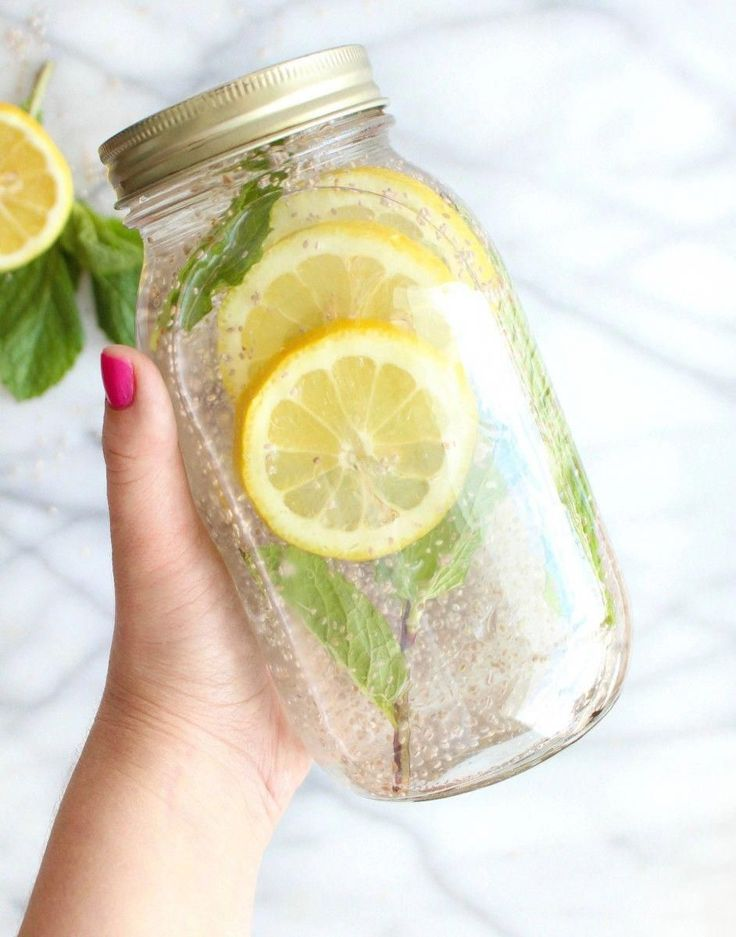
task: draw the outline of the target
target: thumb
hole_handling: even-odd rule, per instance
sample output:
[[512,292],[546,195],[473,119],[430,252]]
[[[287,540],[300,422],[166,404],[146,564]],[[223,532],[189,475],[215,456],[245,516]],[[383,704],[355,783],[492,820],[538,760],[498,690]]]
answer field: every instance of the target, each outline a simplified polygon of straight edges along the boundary
[[107,401],[103,430],[103,449],[106,465],[113,554],[117,585],[121,576],[136,578],[149,575],[164,563],[169,566],[194,535],[199,536],[200,526],[189,491],[177,440],[177,430],[172,406],[165,384],[155,364],[143,354],[125,346],[113,346],[104,350],[101,357],[101,370]]
[[107,400],[103,431],[103,449],[107,472],[107,482],[118,624],[135,630],[141,621],[155,611],[173,619],[183,606],[204,603],[211,594],[231,588],[227,574],[195,510],[178,445],[176,424],[172,404],[162,377],[154,363],[143,354],[125,346],[112,346],[103,351],[100,363]]

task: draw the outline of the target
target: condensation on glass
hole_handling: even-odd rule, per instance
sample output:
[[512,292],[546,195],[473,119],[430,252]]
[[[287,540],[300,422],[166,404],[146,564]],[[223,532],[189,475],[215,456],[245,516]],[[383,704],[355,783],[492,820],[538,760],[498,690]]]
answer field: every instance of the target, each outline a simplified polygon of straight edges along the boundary
[[623,587],[583,469],[503,265],[469,209],[441,183],[402,158],[389,143],[391,124],[360,47],[342,47],[263,71],[142,122],[105,144],[102,151],[130,223],[144,235],[146,258],[139,304],[138,341],[160,366],[174,401],[188,477],[200,514],[229,568],[271,670],[288,718],[319,764],[365,795],[392,800],[437,798],[493,783],[536,764],[580,737],[609,709],[619,692],[628,654],[629,628]]

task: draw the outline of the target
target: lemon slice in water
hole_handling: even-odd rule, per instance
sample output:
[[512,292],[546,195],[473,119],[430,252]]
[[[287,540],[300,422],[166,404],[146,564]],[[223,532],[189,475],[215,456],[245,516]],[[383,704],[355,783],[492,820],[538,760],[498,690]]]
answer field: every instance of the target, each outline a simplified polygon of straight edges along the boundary
[[272,530],[283,539],[313,553],[348,560],[368,560],[400,550],[436,526],[459,495],[473,455],[477,426],[475,399],[461,368],[407,330],[383,323],[357,321],[339,323],[315,333],[277,360],[251,395],[246,393],[240,410],[236,443],[236,462],[242,482],[257,511]]
[[218,312],[218,351],[223,382],[230,395],[238,398],[293,341],[314,330],[341,319],[381,320],[406,327],[436,347],[445,349],[452,340],[451,330],[443,314],[434,309],[431,302],[419,303],[414,313],[406,297],[448,283],[452,278],[448,268],[433,252],[391,228],[372,222],[345,221],[323,223],[293,232],[268,248],[239,285],[226,294]]
[[311,186],[291,192],[274,204],[271,217],[272,231],[268,243],[277,240],[302,227],[326,220],[373,221],[397,230],[441,256],[456,277],[472,286],[498,286],[503,277],[502,266],[489,247],[456,207],[423,182],[404,173],[378,166],[359,166],[326,172]]

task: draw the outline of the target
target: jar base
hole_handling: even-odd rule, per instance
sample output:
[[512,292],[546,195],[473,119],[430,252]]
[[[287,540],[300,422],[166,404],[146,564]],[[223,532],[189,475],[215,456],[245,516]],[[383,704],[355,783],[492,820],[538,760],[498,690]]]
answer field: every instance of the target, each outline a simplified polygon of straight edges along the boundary
[[453,769],[456,774],[463,775],[456,780],[448,779],[446,782],[425,790],[387,795],[369,791],[356,785],[348,784],[356,793],[371,800],[396,803],[403,802],[421,802],[444,799],[484,788],[508,779],[542,763],[578,741],[592,729],[607,714],[619,697],[625,666],[615,688],[603,706],[595,710],[581,727],[574,734],[555,739],[545,739],[543,746],[483,771],[468,775],[466,770],[472,762],[487,759],[489,750],[472,755]]

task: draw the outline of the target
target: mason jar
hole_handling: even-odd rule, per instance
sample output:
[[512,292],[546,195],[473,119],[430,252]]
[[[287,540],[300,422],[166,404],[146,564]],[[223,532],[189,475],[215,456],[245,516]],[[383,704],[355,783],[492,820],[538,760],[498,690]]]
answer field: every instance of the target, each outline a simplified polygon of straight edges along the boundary
[[140,230],[146,247],[137,323],[138,343],[158,363],[174,403],[189,481],[199,511],[230,572],[269,665],[287,717],[318,763],[369,797],[397,800],[433,799],[496,782],[538,763],[579,738],[606,713],[619,692],[627,659],[629,628],[623,587],[583,469],[503,264],[473,215],[454,193],[391,148],[392,123],[362,47],[346,45],[259,70],[150,116],[105,142],[100,152],[130,225]]

